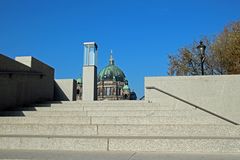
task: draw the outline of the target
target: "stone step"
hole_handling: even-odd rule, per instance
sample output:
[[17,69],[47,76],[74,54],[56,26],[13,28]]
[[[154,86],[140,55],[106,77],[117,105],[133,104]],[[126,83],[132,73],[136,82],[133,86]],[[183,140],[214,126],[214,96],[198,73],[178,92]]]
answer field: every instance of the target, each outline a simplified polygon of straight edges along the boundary
[[14,111],[55,111],[53,112],[58,111],[83,111],[83,107],[71,107],[73,106],[65,107],[58,107],[54,106],[56,107],[27,107],[15,108]]
[[166,106],[162,106],[156,107],[158,106],[152,107],[154,106],[148,107],[145,106],[141,107],[137,107],[127,106],[119,107],[107,106],[109,107],[99,106],[86,107],[78,106],[54,106],[50,107],[29,107],[17,108],[14,110],[19,111],[138,111],[155,110],[172,110],[195,110],[195,108],[186,106],[184,107],[176,107]]
[[0,117],[0,124],[90,124],[91,122],[91,117],[82,116],[82,117],[80,116],[76,117],[78,116],[73,117],[69,116],[61,117],[63,116],[38,116],[40,117],[34,116],[36,117],[32,116],[34,117]]
[[84,102],[62,103],[54,103],[36,104],[32,106],[39,107],[67,107],[71,106],[76,107],[155,107],[178,108],[191,108],[194,106],[191,106],[183,102],[180,102],[172,104],[163,104],[159,102],[148,103],[144,101],[137,101],[139,102],[131,101],[125,101],[127,102],[121,101],[123,102],[115,101],[99,101],[95,102]]
[[110,111],[108,110],[113,111],[145,111],[152,110],[150,111],[155,110],[155,111],[164,110],[193,110],[196,108],[186,107],[179,108],[168,106],[152,106],[148,107],[142,106],[144,107],[133,107],[129,106],[117,107],[108,106],[110,107],[103,107],[99,106],[97,107],[84,107],[84,111]]
[[163,137],[155,138],[157,137],[149,138],[143,138],[139,137],[141,138],[110,138],[108,143],[109,143],[108,147],[110,151],[140,151],[163,152],[167,152],[194,153],[200,153],[198,152],[205,153],[239,153],[240,151],[240,139],[238,138],[226,138],[216,137],[218,138],[212,137],[202,137],[194,138],[186,137],[184,138],[180,137],[169,138]]
[[207,116],[201,117],[202,116],[183,117],[156,117],[143,117],[139,116],[133,117],[103,117],[97,116],[95,117],[91,117],[91,124],[137,124],[135,125],[142,124],[147,124],[145,125],[154,124],[229,124],[229,123],[223,120],[212,116],[206,117]]
[[151,103],[149,103],[145,101],[98,101],[92,102],[76,101],[71,101],[73,102],[67,101],[63,101],[65,102],[57,103],[51,103],[53,102],[39,104],[35,104],[35,106],[52,106],[67,105],[76,106],[74,105],[81,106],[157,106],[162,104],[157,102]]
[[137,116],[121,117],[99,116],[88,117],[86,116],[34,116],[30,117],[0,117],[0,124],[137,124],[147,124],[145,125],[154,124],[229,124],[228,122],[212,116],[203,116],[205,117],[198,116],[186,117],[188,116],[182,117],[184,116],[178,117],[166,117],[168,116],[162,117],[158,116],[154,117],[155,116],[149,117]]
[[53,137],[49,136],[0,136],[0,149],[3,150],[49,150],[49,151],[53,150],[84,151],[147,151],[187,153],[240,153],[240,139],[232,137],[231,138],[213,137],[170,137],[172,138],[164,137],[113,137],[93,137],[95,136],[87,137],[73,137],[57,136]]
[[240,154],[224,153],[213,153],[215,154],[207,153],[178,153],[156,152],[136,152],[132,151],[122,152],[111,151],[105,152],[98,152],[92,151],[83,152],[61,151],[46,151],[36,150],[38,151],[32,150],[0,150],[0,160],[56,160],[239,160],[240,158]]
[[107,148],[108,142],[107,138],[89,137],[61,137],[53,136],[55,137],[47,136],[0,136],[0,150],[2,149],[7,150],[11,149],[22,150],[55,150],[82,151],[107,151]]
[[153,102],[149,103],[145,101],[100,101],[90,102],[76,101],[78,102],[62,103],[56,103],[38,104],[34,105],[37,106],[74,106],[91,107],[96,107],[103,106],[110,107],[108,106],[117,107],[161,107],[167,107],[171,106],[178,107],[182,107],[187,106],[192,107],[185,103],[180,101],[177,101],[177,103],[168,104],[159,102]]
[[28,116],[26,117],[33,116],[87,116],[87,112],[85,111],[53,111],[55,112],[51,111],[2,111],[1,113],[0,111],[0,116]]
[[196,136],[200,137],[204,136],[215,137],[240,137],[240,127],[232,125],[82,125],[76,124],[78,125],[68,124],[2,124],[0,127],[0,135],[31,135],[54,136],[157,136],[174,137],[176,136],[181,137],[185,137],[187,136],[192,137]]
[[205,116],[203,115],[209,116],[209,114],[202,111],[195,109],[197,110],[179,110],[175,111],[163,110],[147,110],[143,111],[143,110],[134,111],[130,110],[124,111],[113,111],[111,110],[105,111],[99,110],[101,111],[53,111],[8,111],[0,112],[0,116],[148,116],[146,117],[155,116]]
[[145,110],[136,111],[129,110],[125,111],[87,111],[87,115],[90,116],[125,116],[143,116],[147,117],[156,116],[171,116],[169,117],[176,116],[208,116],[210,115],[206,113],[199,110],[164,110]]
[[[154,104],[117,104],[119,105],[115,104],[116,105],[112,104],[104,104],[99,103],[95,104],[36,104],[31,107],[156,107],[154,106],[158,107],[163,105],[158,104],[152,105]],[[167,105],[166,105],[162,107],[167,107]]]
[[96,136],[98,132],[97,127],[97,125],[91,125],[69,124],[1,124],[0,127],[0,135],[37,135],[56,136],[60,136],[58,135],[67,136],[92,136],[92,135]]
[[180,136],[178,137],[185,136],[193,137],[195,136],[226,137],[240,137],[240,126],[230,125],[180,125],[182,124],[176,125],[167,124],[163,125],[98,125],[98,135],[113,136],[164,136],[169,137]]

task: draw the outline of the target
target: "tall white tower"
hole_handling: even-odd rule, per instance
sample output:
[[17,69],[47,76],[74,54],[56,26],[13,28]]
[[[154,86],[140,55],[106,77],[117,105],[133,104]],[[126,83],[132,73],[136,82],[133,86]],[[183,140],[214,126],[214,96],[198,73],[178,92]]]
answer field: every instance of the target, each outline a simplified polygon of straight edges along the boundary
[[85,42],[84,45],[84,54],[83,73],[83,91],[82,100],[85,101],[92,101],[97,100],[97,52],[98,54],[97,50],[98,48],[96,43],[94,42]]

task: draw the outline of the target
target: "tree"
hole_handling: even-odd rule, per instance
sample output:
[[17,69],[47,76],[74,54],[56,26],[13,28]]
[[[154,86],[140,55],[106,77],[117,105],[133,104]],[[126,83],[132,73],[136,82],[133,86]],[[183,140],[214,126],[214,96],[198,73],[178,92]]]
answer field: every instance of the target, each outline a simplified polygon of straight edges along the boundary
[[216,57],[216,61],[217,61],[222,70],[222,74],[240,74],[240,22],[235,22],[225,27],[223,32],[217,37],[213,45],[212,46],[212,51],[215,57]]
[[[193,44],[188,47],[180,48],[177,55],[169,55],[169,63],[168,74],[171,75],[200,75],[201,73],[201,59],[198,49],[197,51],[197,46],[200,45],[196,42],[193,43]],[[212,63],[212,57],[210,48],[211,44],[210,40],[209,39],[205,37],[203,40],[203,43],[207,46],[206,49],[205,55],[204,70],[205,74],[217,74],[214,70]]]
[[[204,67],[204,71],[206,75],[227,74],[240,74],[240,22],[235,22],[225,27],[223,32],[218,35],[214,40],[204,37],[202,41],[203,41],[207,48],[206,49]],[[188,47],[186,47],[179,49],[178,54],[174,55],[169,55],[169,62],[168,75],[201,75],[201,60],[200,55],[196,47],[199,43],[195,42]]]

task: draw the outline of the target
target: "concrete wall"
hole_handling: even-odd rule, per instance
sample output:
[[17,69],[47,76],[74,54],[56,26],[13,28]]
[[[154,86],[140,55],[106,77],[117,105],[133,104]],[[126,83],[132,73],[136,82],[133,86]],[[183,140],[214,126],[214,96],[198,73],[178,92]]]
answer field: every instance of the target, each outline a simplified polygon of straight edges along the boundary
[[240,75],[226,75],[222,76],[185,76],[163,77],[145,77],[145,101],[159,102],[163,105],[182,106],[186,106],[186,104],[167,95],[155,90],[146,89],[147,86],[153,86],[180,98],[213,112],[232,120],[240,123]]
[[16,61],[1,54],[0,55],[0,110],[2,110],[9,107],[13,107],[31,104],[32,103],[46,101],[53,100],[54,86],[54,69],[32,57],[16,57]]
[[[29,56],[22,56],[20,57],[16,57],[15,60],[30,67],[32,72],[37,72],[42,73],[43,76],[40,81],[39,79],[37,82],[38,85],[36,85],[32,86],[32,90],[35,90],[36,95],[33,95],[33,99],[40,99],[40,101],[45,101],[43,100],[48,99],[52,100],[54,95],[54,69],[51,67],[38,60],[33,57]],[[38,88],[41,87],[41,89]]]
[[76,94],[77,84],[76,80],[72,79],[57,79],[56,81],[55,79],[54,100],[57,101],[75,101],[76,99]]
[[4,54],[0,54],[0,71],[3,72],[15,71],[16,72],[30,71],[31,68],[27,66],[22,64],[22,63],[17,62],[12,59],[8,57],[3,55]]

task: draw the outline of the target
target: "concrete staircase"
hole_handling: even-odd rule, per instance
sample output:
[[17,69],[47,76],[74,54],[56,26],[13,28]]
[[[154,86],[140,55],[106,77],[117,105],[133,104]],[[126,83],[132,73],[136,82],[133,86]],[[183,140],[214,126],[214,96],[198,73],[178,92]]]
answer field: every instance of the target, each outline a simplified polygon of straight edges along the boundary
[[103,101],[101,102],[69,102],[42,104],[36,105],[32,107],[18,108],[13,111],[6,111],[0,112],[0,150],[55,150],[78,151],[147,151],[197,153],[240,153],[240,127],[232,124],[202,111],[189,106],[164,106],[158,103],[148,103],[144,101]]

